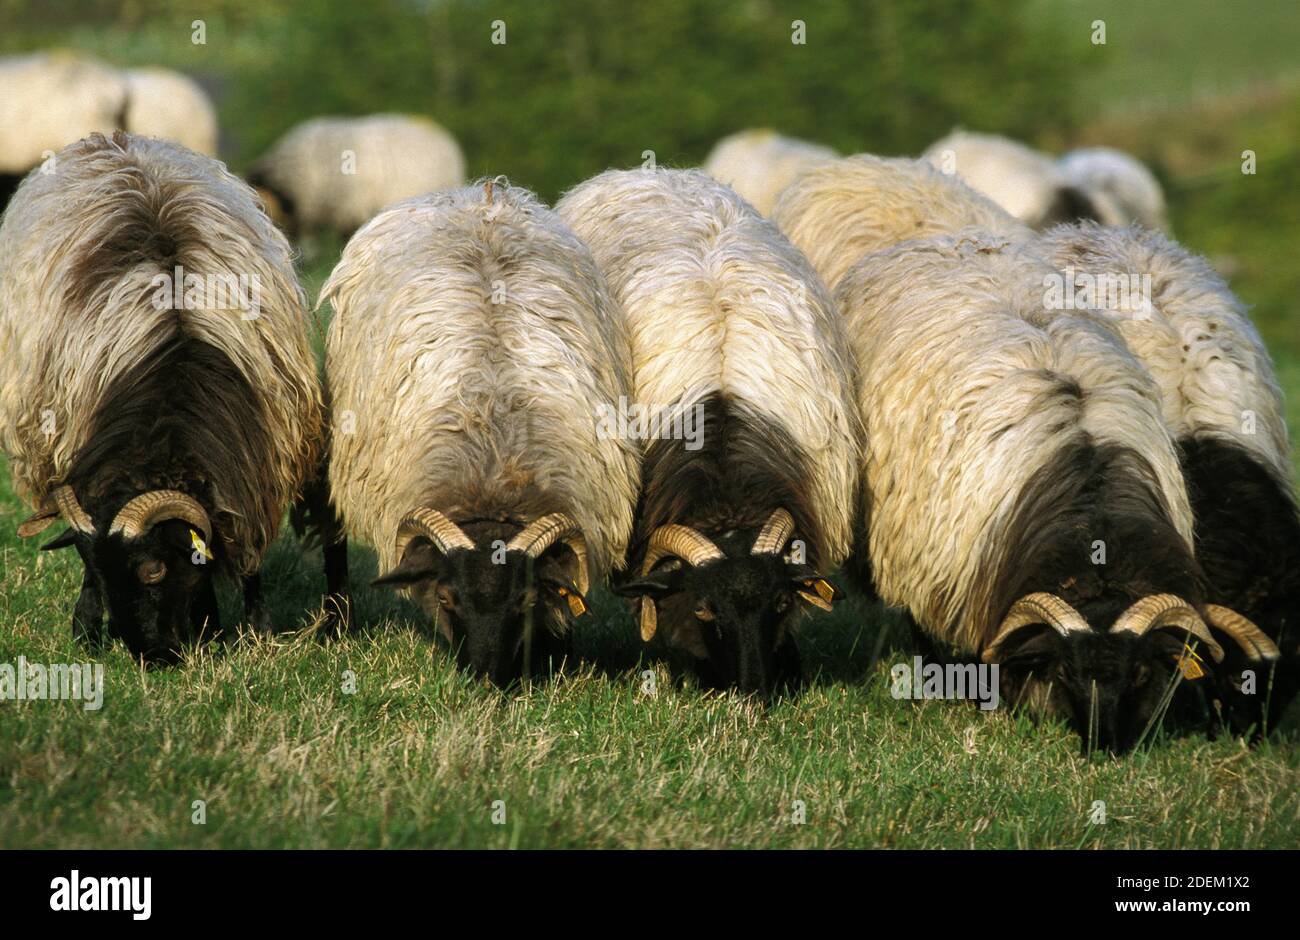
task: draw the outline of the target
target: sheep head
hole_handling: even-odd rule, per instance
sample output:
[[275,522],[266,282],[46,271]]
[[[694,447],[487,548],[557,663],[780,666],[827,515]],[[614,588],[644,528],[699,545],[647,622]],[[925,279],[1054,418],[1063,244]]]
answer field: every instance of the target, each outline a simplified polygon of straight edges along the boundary
[[650,641],[658,630],[661,615],[665,621],[665,636],[670,644],[680,646],[702,661],[700,672],[707,684],[721,688],[730,687],[765,698],[798,684],[800,670],[797,649],[791,630],[793,618],[803,603],[828,611],[841,591],[808,567],[781,554],[794,529],[793,519],[785,509],[775,509],[751,543],[749,532],[729,533],[716,541],[685,525],[663,525],[651,535],[639,578],[617,588],[621,595],[640,598],[640,621],[642,640]]
[[568,652],[568,631],[573,619],[586,612],[589,577],[585,539],[574,520],[564,512],[541,516],[520,529],[509,523],[482,521],[459,526],[438,510],[421,508],[408,513],[399,524],[396,542],[397,566],[372,582],[408,589],[455,652],[459,665],[505,689],[527,673],[541,672],[549,657],[555,665]]
[[[109,635],[123,640],[133,655],[151,663],[175,663],[183,644],[205,633],[212,635],[220,631],[213,578],[216,566],[212,550],[212,527],[207,511],[191,495],[175,490],[154,490],[129,498],[116,511],[102,513],[110,522],[99,527],[79,502],[71,485],[57,487],[45,508],[18,527],[21,536],[37,535],[60,517],[69,527],[63,534],[42,546],[43,551],[75,546],[87,570],[78,615],[98,620],[107,607]],[[86,625],[97,633],[99,623]],[[87,590],[98,598],[87,601]]]

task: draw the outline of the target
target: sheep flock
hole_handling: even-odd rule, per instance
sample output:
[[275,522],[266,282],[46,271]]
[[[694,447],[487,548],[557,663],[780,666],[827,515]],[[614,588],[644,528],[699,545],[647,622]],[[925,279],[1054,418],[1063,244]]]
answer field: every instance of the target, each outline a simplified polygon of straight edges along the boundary
[[[1174,241],[1158,176],[1121,150],[1087,147],[1056,157],[1007,138],[957,128],[916,156],[851,155],[761,129],[725,136],[699,168],[612,169],[575,185],[553,206],[500,176],[467,181],[467,161],[452,132],[419,114],[321,115],[293,127],[237,177],[215,158],[222,141],[212,100],[197,80],[163,68],[126,69],[58,50],[0,59],[0,167],[7,206],[0,227],[0,439],[17,493],[32,506],[21,537],[65,525],[44,549],[75,547],[85,569],[71,624],[79,639],[118,638],[140,659],[169,663],[219,631],[213,575],[240,580],[248,622],[274,633],[261,602],[261,563],[286,511],[322,536],[332,629],[356,627],[346,570],[349,540],[377,552],[381,584],[415,599],[461,667],[502,687],[566,667],[598,588],[607,587],[650,652],[689,667],[702,686],[770,698],[798,695],[800,623],[836,608],[850,584],[871,603],[901,611],[922,656],[989,669],[1005,705],[1065,720],[1088,746],[1128,752],[1158,723],[1179,732],[1267,735],[1300,688],[1300,526],[1282,395],[1271,358],[1242,303],[1210,264]],[[306,298],[294,267],[294,243],[323,230],[349,238],[318,298]]]

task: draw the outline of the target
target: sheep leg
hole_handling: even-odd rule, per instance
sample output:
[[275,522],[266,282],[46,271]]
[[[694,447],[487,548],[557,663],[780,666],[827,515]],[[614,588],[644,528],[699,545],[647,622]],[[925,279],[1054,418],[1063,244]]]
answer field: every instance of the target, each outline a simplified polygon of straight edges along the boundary
[[86,647],[98,647],[103,642],[103,605],[101,596],[89,570],[83,573],[83,582],[72,620],[72,631],[75,640]]
[[261,577],[260,573],[255,573],[242,578],[245,613],[245,620],[259,632],[269,634],[273,632],[270,617],[264,602]]
[[343,537],[334,542],[326,542],[323,547],[326,587],[325,609],[326,613],[326,630],[329,636],[338,636],[350,627],[351,601],[348,580],[347,539]]
[[792,637],[788,637],[774,652],[774,685],[776,690],[793,696],[799,692],[803,682],[801,658],[796,643]]

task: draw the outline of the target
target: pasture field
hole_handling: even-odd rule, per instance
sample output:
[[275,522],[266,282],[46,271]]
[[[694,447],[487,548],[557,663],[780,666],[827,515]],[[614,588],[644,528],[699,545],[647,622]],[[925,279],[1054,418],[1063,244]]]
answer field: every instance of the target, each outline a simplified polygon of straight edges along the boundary
[[[435,646],[420,614],[389,593],[364,586],[375,572],[373,555],[353,551],[357,633],[325,644],[311,635],[323,582],[320,556],[283,535],[267,562],[276,622],[291,632],[198,651],[181,667],[143,672],[119,646],[91,655],[75,646],[68,626],[81,566],[72,552],[42,554],[14,534],[27,511],[12,494],[6,473],[0,477],[0,663],[101,661],[107,681],[101,710],[86,710],[80,702],[0,702],[0,847],[828,847],[1293,848],[1300,845],[1300,718],[1294,709],[1279,735],[1251,749],[1234,739],[1162,739],[1125,759],[1080,755],[1077,740],[1061,726],[1036,727],[1009,713],[984,714],[968,704],[895,702],[889,692],[889,667],[913,656],[895,617],[853,597],[834,614],[807,621],[801,638],[807,681],[803,694],[769,709],[729,696],[705,695],[642,656],[631,619],[617,600],[598,593],[593,617],[577,634],[579,661],[567,675],[505,696],[460,675]],[[1191,133],[1170,136],[1156,117],[1132,121],[1128,138],[1139,157],[1176,151],[1181,174],[1168,177],[1176,235],[1229,270],[1276,356],[1295,436],[1300,408],[1300,270],[1294,262],[1299,177],[1300,101],[1293,91],[1226,108],[1248,124],[1262,163],[1259,175],[1243,176],[1232,153]],[[303,270],[313,300],[339,246],[331,245]],[[238,610],[229,596],[223,614],[233,623]],[[1196,128],[1195,115],[1182,114],[1178,126]],[[1108,118],[1111,141],[1122,119]]]

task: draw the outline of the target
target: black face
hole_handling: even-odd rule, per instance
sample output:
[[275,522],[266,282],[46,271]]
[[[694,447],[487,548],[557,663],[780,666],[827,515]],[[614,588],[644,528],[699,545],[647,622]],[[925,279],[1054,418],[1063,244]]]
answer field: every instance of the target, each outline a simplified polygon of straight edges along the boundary
[[662,565],[646,577],[619,587],[617,592],[625,596],[647,595],[658,602],[658,630],[669,644],[685,648],[701,660],[699,673],[706,684],[718,688],[733,688],[765,699],[799,685],[800,667],[792,626],[801,606],[807,604],[800,592],[817,595],[819,583],[832,600],[840,591],[805,566],[788,563],[776,554],[744,554],[729,556],[697,568],[674,560]]
[[[1184,635],[1181,631],[1157,630],[1140,636],[1130,633],[1073,633],[1065,637],[1048,627],[1023,631],[1027,637],[1008,651],[1000,665],[1003,699],[1013,704],[1023,701],[1034,707],[1066,718],[1081,738],[1084,753],[1097,748],[1121,754],[1139,744],[1153,721],[1162,721],[1165,711],[1186,709],[1189,686],[1207,679],[1188,680],[1180,673],[1178,662],[1184,651]],[[1208,653],[1202,650],[1202,671],[1209,675]]]
[[[52,549],[74,544],[86,567],[89,582],[97,590],[99,603],[93,605],[97,616],[103,609],[108,613],[108,635],[121,639],[133,655],[152,663],[175,663],[184,644],[217,633],[220,629],[213,582],[215,562],[195,551],[188,522],[169,520],[160,523],[139,539],[127,541],[119,535],[81,536],[70,532],[43,547]],[[87,600],[84,595],[79,612]]]
[[[499,688],[507,688],[523,676],[527,661],[529,674],[543,673],[549,664],[557,668],[569,649],[568,632],[571,619],[587,608],[574,583],[573,569],[567,562],[576,560],[568,548],[559,543],[539,559],[530,559],[522,552],[493,549],[455,550],[441,556],[426,539],[417,539],[408,547],[400,564],[373,583],[408,588],[454,651],[460,667],[487,678]],[[491,544],[491,540],[478,539],[476,544]]]

